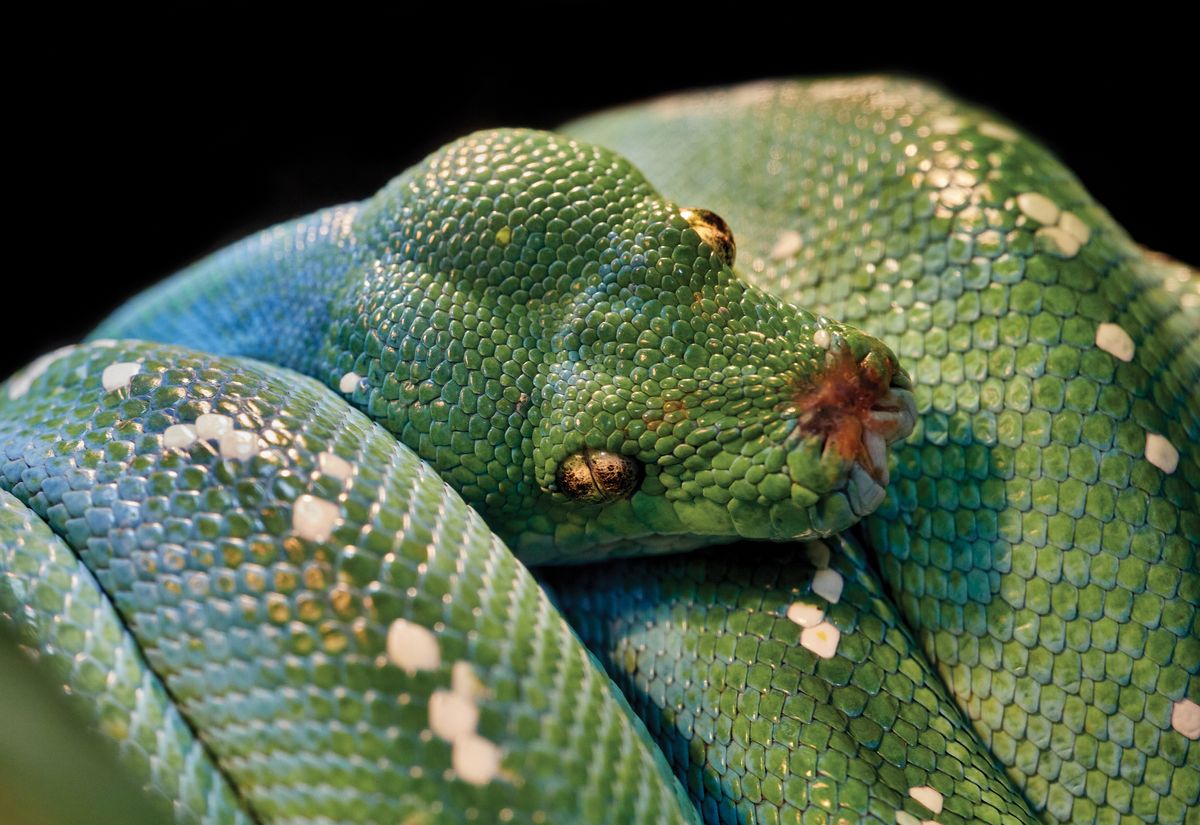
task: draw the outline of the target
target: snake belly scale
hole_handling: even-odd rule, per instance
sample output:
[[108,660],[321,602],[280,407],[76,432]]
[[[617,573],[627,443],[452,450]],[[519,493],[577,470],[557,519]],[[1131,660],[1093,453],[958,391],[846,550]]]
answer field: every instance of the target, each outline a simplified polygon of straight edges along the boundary
[[43,357],[0,387],[0,616],[65,689],[164,817],[184,822],[877,822],[1190,822],[1200,802],[1200,472],[1197,468],[1200,280],[1191,269],[1135,247],[1049,154],[994,117],[913,83],[867,79],[760,84],[651,102],[569,124],[560,135],[509,129],[475,134],[445,147],[367,200],[298,219],[224,250],[128,303],[83,344]]

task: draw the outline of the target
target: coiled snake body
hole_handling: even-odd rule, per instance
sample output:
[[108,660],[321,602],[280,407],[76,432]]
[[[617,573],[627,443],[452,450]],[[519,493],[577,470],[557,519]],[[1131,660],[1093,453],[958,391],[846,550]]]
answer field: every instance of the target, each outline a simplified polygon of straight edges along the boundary
[[[366,201],[299,219],[218,253],[126,305],[86,343],[31,364],[0,391],[0,609],[27,649],[48,664],[166,815],[187,822],[864,822],[1188,821],[1200,797],[1200,633],[1197,278],[1189,269],[1138,249],[1049,155],[994,118],[915,84],[865,80],[770,83],[668,99],[568,124],[560,135],[512,130],[478,133],[447,146]],[[545,590],[516,559],[539,566]]]

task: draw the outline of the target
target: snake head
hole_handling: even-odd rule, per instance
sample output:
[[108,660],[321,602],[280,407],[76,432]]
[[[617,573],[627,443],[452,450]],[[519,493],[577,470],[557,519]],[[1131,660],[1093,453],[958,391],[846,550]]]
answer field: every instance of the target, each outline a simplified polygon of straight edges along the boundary
[[914,408],[908,380],[887,347],[859,331],[784,303],[739,279],[733,269],[736,247],[732,230],[712,212],[667,201],[624,158],[602,148],[543,132],[501,130],[464,137],[397,179],[365,206],[356,222],[355,243],[365,254],[335,316],[331,384],[353,364],[369,385],[358,403],[433,464],[528,562],[577,560],[651,549],[674,550],[740,537],[802,539],[841,531],[879,505],[887,482],[887,445],[912,431]]
[[533,446],[539,485],[568,516],[555,530],[562,544],[621,553],[630,540],[671,549],[700,542],[741,537],[795,539],[827,535],[845,529],[881,504],[888,481],[888,446],[911,433],[916,416],[911,384],[888,347],[865,333],[786,304],[740,280],[731,267],[735,246],[731,231],[712,213],[655,201],[640,231],[617,243],[609,260],[573,294],[549,349],[561,356],[540,385],[541,415]]

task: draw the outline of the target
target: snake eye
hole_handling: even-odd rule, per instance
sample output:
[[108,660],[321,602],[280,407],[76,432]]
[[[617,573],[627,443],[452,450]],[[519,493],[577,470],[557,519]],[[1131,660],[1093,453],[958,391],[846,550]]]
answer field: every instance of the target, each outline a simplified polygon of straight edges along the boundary
[[718,214],[706,209],[689,207],[680,209],[680,214],[691,226],[706,244],[714,250],[720,260],[728,266],[733,267],[736,253],[736,246],[733,234],[727,223]]
[[585,503],[605,503],[628,497],[639,487],[642,476],[641,463],[632,458],[604,451],[587,449],[569,456],[559,465],[556,474],[557,489],[573,500]]

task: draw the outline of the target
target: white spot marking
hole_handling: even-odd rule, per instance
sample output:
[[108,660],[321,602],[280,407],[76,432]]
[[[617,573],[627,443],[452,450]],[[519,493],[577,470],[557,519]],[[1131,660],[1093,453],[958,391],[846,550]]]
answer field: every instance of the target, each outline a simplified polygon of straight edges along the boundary
[[474,734],[468,734],[457,739],[454,743],[452,751],[452,766],[460,779],[473,785],[483,785],[492,781],[500,771],[501,749],[489,740]]
[[1145,449],[1145,459],[1168,475],[1174,473],[1178,465],[1179,457],[1178,451],[1170,441],[1161,435],[1153,433],[1147,433]]
[[1172,713],[1171,722],[1173,728],[1187,738],[1193,740],[1200,739],[1200,705],[1189,699],[1184,699],[1175,703]]
[[1132,339],[1124,329],[1117,324],[1109,323],[1100,323],[1097,328],[1095,340],[1096,345],[1104,351],[1123,361],[1128,362],[1132,360],[1135,350],[1135,345]]
[[197,434],[196,430],[192,425],[184,424],[176,424],[170,426],[164,431],[163,438],[163,446],[166,448],[174,448],[185,449],[197,440]]
[[258,438],[255,433],[246,431],[231,431],[222,435],[219,440],[219,449],[222,457],[243,460],[251,458],[258,451]]
[[1073,213],[1069,212],[1063,212],[1058,223],[1058,227],[1076,240],[1081,245],[1086,244],[1090,237],[1090,228],[1077,216]]
[[387,656],[396,665],[411,675],[420,670],[433,670],[439,668],[441,664],[439,644],[433,633],[423,626],[401,619],[395,619],[388,629],[386,645]]
[[825,329],[818,329],[813,336],[813,341],[815,345],[824,349],[829,349],[832,341],[830,333]]
[[133,376],[140,372],[140,364],[133,362],[118,362],[109,365],[102,371],[101,382],[106,392],[111,392],[115,390],[128,387]]
[[198,438],[203,439],[218,439],[225,434],[234,431],[234,422],[230,417],[222,414],[205,413],[199,416],[196,421],[195,427]]
[[117,341],[113,339],[95,339],[86,343],[92,346],[110,348],[117,346]]
[[358,388],[361,377],[355,372],[351,371],[344,374],[340,380],[339,385],[340,391],[344,394],[352,394]]
[[321,473],[343,481],[350,477],[353,473],[353,466],[347,461],[329,452],[323,452],[318,455],[318,467]]
[[1044,195],[1034,192],[1022,193],[1017,198],[1017,205],[1021,212],[1044,226],[1052,226],[1057,223],[1060,212],[1059,208],[1054,202]]
[[803,243],[803,239],[799,232],[792,230],[788,230],[780,234],[780,235],[769,253],[769,257],[774,260],[782,260],[795,255],[801,250]]
[[896,825],[922,825],[921,821],[911,814],[905,811],[896,811]]
[[1044,226],[1035,233],[1035,237],[1041,240],[1048,250],[1056,253],[1065,258],[1074,257],[1078,252],[1081,245],[1078,239],[1057,226]]
[[429,707],[429,725],[434,734],[446,741],[453,742],[465,735],[474,733],[479,720],[479,709],[469,697],[451,691],[437,690],[430,696]]
[[844,579],[836,570],[828,569],[821,569],[816,572],[811,586],[814,593],[824,598],[831,603],[837,603],[840,599],[844,585]]
[[75,350],[76,345],[68,345],[41,356],[36,359],[23,370],[14,376],[8,386],[8,394],[10,399],[15,399],[21,397],[27,392],[34,381],[44,373],[57,360]]
[[824,611],[822,608],[802,602],[796,602],[789,606],[787,613],[788,619],[802,627],[810,627],[815,626],[821,622],[824,618]]
[[470,662],[460,660],[455,662],[452,668],[451,680],[452,692],[473,699],[482,697],[486,692],[484,685],[475,674]]
[[815,540],[806,544],[805,549],[806,555],[809,561],[816,569],[820,570],[828,568],[830,557],[830,549],[823,541]]
[[330,538],[334,526],[340,517],[340,509],[336,503],[305,494],[297,498],[293,506],[293,530],[301,537],[314,542],[323,542]]
[[962,118],[955,116],[948,116],[944,115],[936,117],[933,121],[932,126],[933,132],[939,134],[954,134],[961,130],[964,123]]
[[827,621],[823,621],[816,625],[805,629],[801,633],[800,643],[803,647],[826,659],[831,658],[835,655],[840,639],[840,631]]
[[941,194],[940,199],[943,205],[950,208],[956,208],[966,203],[970,194],[968,190],[961,187],[953,186],[945,189]]
[[910,795],[918,802],[924,806],[936,815],[942,813],[944,799],[941,793],[929,786],[918,786],[909,789]]
[[1009,127],[999,123],[987,121],[983,123],[978,127],[978,131],[982,134],[997,140],[1006,141],[1014,141],[1019,138],[1019,134]]

